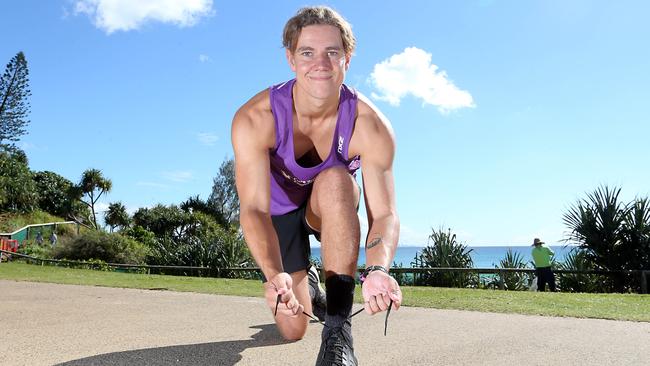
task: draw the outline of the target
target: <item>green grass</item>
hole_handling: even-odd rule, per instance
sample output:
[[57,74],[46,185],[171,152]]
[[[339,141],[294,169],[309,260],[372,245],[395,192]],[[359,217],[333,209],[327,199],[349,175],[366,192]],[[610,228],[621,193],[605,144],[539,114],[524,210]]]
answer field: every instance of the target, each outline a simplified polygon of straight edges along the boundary
[[[406,287],[402,287],[405,306],[414,306],[432,308],[553,316],[639,321],[650,322],[650,295],[626,294],[594,294],[548,293],[490,290]],[[0,279],[82,285],[145,289],[166,289],[172,291],[257,297],[262,297],[262,285],[260,281],[250,280],[185,277],[108,272],[32,265],[16,262],[0,264]],[[358,285],[354,299],[361,300],[360,288]]]
[[37,282],[124,288],[145,289],[166,289],[172,291],[257,297],[261,295],[262,286],[261,281],[173,276],[140,274],[100,271],[81,269],[73,269],[58,267],[33,265],[16,262],[0,263],[0,279]]
[[63,221],[62,219],[42,211],[35,211],[31,213],[19,214],[4,214],[0,215],[0,232],[12,232],[25,226],[30,224]]
[[[6,214],[0,214],[0,232],[5,232],[10,233],[31,224],[35,224],[53,222],[59,222],[68,221],[60,217],[55,216],[43,211],[37,210],[29,213],[13,214],[4,213]],[[76,229],[71,225],[64,225],[58,227],[59,233],[73,234]]]
[[610,319],[615,320],[650,321],[650,295],[628,294],[557,293],[542,292],[487,290],[411,287],[405,287],[403,290],[404,304],[408,306],[414,306],[444,309],[469,310],[473,311],[568,317]]

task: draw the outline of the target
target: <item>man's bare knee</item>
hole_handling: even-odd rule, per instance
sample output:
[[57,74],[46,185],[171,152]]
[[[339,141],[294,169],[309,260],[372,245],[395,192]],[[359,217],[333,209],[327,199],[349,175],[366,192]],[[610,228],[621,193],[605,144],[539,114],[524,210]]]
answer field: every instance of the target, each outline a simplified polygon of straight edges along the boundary
[[303,322],[289,322],[281,324],[279,323],[276,324],[281,335],[285,340],[292,341],[296,341],[302,339],[306,333],[307,327],[307,322],[305,321]]
[[[306,333],[308,322],[308,318],[302,314],[301,314],[296,317],[280,316],[275,317],[276,324],[281,335],[285,339],[289,341],[294,341],[302,339]],[[298,301],[305,306],[305,310],[311,312],[311,297],[310,299],[307,278],[307,274],[305,270],[290,273],[293,281],[293,291]]]
[[333,167],[322,172],[316,177],[313,188],[312,193],[318,204],[318,208],[331,207],[339,203],[348,204],[352,203],[353,207],[358,201],[358,188],[353,178],[344,167]]
[[302,339],[306,333],[306,330],[302,332],[294,332],[296,331],[291,332],[287,332],[285,333],[281,332],[282,337],[286,340],[289,341],[297,341]]
[[339,166],[335,166],[327,169],[319,173],[314,182],[314,187],[318,189],[318,186],[332,186],[337,187],[346,186],[353,187],[353,182],[350,175],[345,167]]

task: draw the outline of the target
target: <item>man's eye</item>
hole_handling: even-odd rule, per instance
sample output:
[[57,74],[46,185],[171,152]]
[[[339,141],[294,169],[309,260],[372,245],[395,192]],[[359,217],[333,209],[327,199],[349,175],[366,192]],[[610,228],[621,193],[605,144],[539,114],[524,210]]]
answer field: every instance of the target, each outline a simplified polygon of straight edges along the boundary
[[302,56],[307,57],[311,57],[313,53],[309,51],[305,51],[301,53]]
[[335,57],[339,55],[339,52],[337,51],[329,51],[328,54],[330,56]]

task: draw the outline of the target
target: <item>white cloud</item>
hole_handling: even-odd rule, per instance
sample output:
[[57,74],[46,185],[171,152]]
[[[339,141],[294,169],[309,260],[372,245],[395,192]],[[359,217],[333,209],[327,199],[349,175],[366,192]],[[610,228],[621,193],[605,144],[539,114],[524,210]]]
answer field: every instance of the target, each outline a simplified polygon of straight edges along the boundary
[[74,15],[85,14],[89,16],[96,27],[110,34],[116,31],[126,31],[138,29],[147,22],[156,22],[169,23],[183,27],[194,26],[201,18],[213,15],[212,0],[74,0]]
[[371,96],[376,99],[386,101],[392,105],[398,106],[402,98],[409,95],[422,99],[423,103],[436,106],[441,113],[445,114],[457,109],[468,107],[473,108],[475,104],[470,93],[455,86],[444,71],[440,71],[437,65],[431,63],[431,54],[415,47],[409,47],[399,54],[394,55],[387,59],[375,65],[369,81],[377,89],[378,93],[373,92]]
[[210,62],[211,60],[212,59],[208,56],[203,54],[200,54],[199,57],[199,61],[202,63]]
[[218,141],[218,136],[212,133],[209,133],[205,132],[203,133],[198,133],[197,135],[197,139],[203,144],[207,146],[211,146],[215,145],[216,141]]
[[167,171],[161,173],[164,178],[174,182],[186,182],[190,181],[193,177],[193,176],[192,172],[188,171]]

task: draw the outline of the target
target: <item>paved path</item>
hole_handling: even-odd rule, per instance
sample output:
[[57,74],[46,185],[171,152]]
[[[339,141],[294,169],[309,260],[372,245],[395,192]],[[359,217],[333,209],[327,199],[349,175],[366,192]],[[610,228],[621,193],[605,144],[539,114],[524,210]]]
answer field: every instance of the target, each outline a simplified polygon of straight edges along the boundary
[[[122,289],[6,281],[0,279],[0,365],[313,365],[320,343],[320,324],[311,324],[306,338],[298,342],[281,341],[261,298],[236,297],[162,291]],[[383,336],[383,317],[371,317],[363,313],[354,318],[353,327],[357,355],[362,365],[648,365],[650,357],[650,323],[513,315],[404,307],[390,316],[387,338]]]

